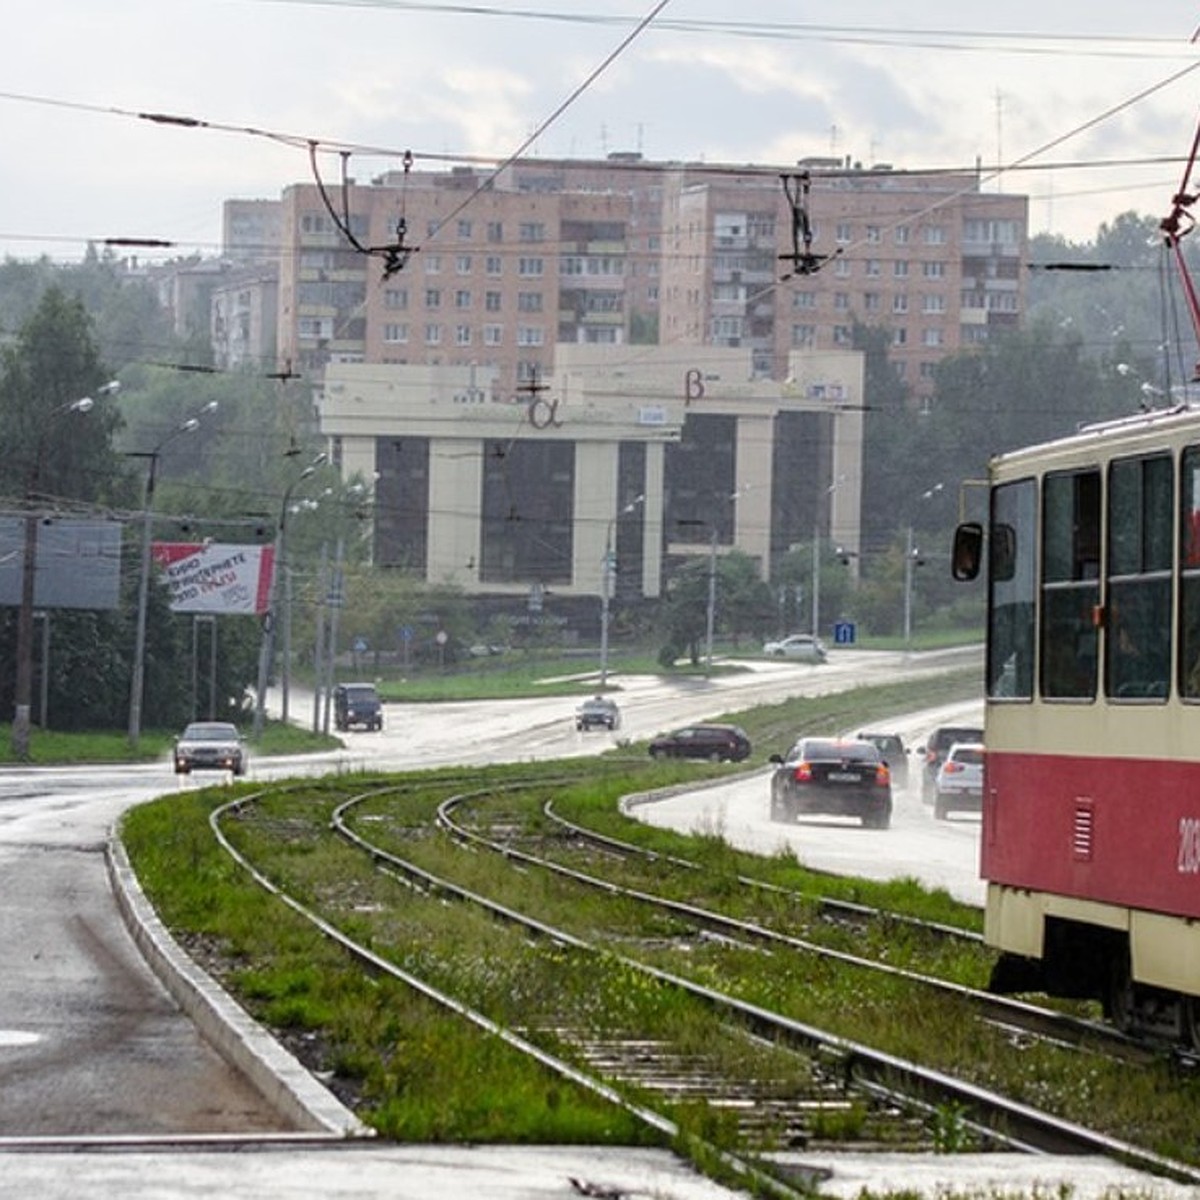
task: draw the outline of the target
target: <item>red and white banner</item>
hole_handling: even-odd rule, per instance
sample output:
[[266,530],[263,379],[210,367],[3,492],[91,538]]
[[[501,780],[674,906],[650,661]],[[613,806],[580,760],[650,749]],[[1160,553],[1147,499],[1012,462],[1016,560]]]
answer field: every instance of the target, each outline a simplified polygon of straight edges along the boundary
[[264,614],[268,608],[273,567],[274,551],[271,545],[174,543],[156,542],[152,546],[153,557],[163,573],[171,594],[170,609],[178,613],[247,614]]

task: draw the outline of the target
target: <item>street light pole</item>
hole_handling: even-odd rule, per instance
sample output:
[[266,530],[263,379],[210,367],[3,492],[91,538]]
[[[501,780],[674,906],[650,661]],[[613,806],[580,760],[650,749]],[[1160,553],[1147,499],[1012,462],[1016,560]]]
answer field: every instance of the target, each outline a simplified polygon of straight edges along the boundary
[[639,494],[608,521],[607,525],[601,583],[601,632],[600,665],[600,688],[606,688],[608,678],[609,642],[609,618],[610,596],[614,572],[613,551],[613,540],[614,528],[618,517],[634,511],[644,500],[644,495]]
[[[11,732],[11,750],[14,758],[23,761],[29,759],[33,671],[34,610],[36,591],[37,545],[39,516],[31,510],[26,516],[24,532],[22,584],[17,623],[14,714]],[[27,482],[26,498],[31,504],[39,486],[47,437],[53,420],[58,416],[74,412],[87,413],[94,407],[93,397],[85,396],[74,401],[59,405],[47,414],[37,438],[35,451]],[[103,385],[100,394],[112,394],[120,385],[114,381]]]
[[718,532],[715,524],[711,530],[708,578],[708,589],[706,619],[706,660],[705,675],[707,679],[711,676],[712,667],[716,593],[716,556]]
[[177,436],[194,431],[200,424],[200,416],[217,410],[218,402],[214,400],[205,405],[198,414],[187,419],[168,434],[150,451],[137,455],[149,458],[149,464],[143,502],[143,521],[134,660],[127,736],[130,747],[136,749],[140,739],[144,684],[146,644],[146,629],[151,561],[152,525],[152,507],[155,488],[158,458],[164,447]]
[[283,494],[274,544],[271,579],[268,594],[268,608],[263,617],[263,636],[258,667],[257,694],[253,725],[253,738],[261,737],[265,718],[265,700],[274,648],[274,629],[279,587],[279,577],[282,570],[286,543],[286,522],[289,503],[294,490],[300,483],[314,474],[319,466],[326,461],[327,455],[323,452],[315,457],[287,487]]

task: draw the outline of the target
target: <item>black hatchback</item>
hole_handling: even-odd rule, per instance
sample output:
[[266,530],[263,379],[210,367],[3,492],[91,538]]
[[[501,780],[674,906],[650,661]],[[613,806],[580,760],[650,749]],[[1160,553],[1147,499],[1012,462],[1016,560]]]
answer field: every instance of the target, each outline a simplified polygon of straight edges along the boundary
[[892,812],[891,773],[878,748],[870,742],[855,739],[801,738],[784,757],[777,754],[769,757],[776,767],[771,779],[771,820],[794,822],[807,813],[858,817],[864,827],[883,829],[889,828]]
[[751,743],[745,732],[738,726],[716,724],[699,724],[688,726],[658,737],[649,743],[649,754],[656,759],[672,757],[737,762],[746,759],[751,754]]

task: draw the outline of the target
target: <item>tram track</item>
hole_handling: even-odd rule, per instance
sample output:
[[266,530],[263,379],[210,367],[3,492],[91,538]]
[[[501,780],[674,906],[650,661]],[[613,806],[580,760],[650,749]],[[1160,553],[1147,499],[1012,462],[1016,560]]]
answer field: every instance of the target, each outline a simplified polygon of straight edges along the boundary
[[[505,857],[560,874],[583,885],[658,907],[715,935],[741,943],[816,955],[859,969],[889,975],[965,1002],[982,1018],[1007,1031],[1014,1037],[1035,1037],[1103,1053],[1139,1066],[1161,1054],[1159,1047],[1148,1046],[1103,1023],[1080,1018],[820,944],[753,921],[729,916],[714,909],[612,881],[545,854],[547,848],[570,854],[574,842],[599,849],[603,855],[643,859],[652,871],[665,864],[687,871],[702,871],[701,864],[684,858],[663,855],[607,835],[596,834],[553,813],[551,800],[542,806],[542,812],[568,833],[568,840],[541,837],[523,838],[521,828],[503,821],[492,838],[454,819],[451,813],[465,801],[458,796],[438,807],[438,820],[454,836],[480,844]],[[983,940],[969,931],[824,897],[803,896],[747,875],[737,875],[737,882],[750,889],[762,889],[784,898],[814,903],[824,918],[863,924],[870,921],[891,921],[935,939],[959,940],[978,947]],[[523,848],[532,840],[539,852]]]
[[[934,1114],[951,1106],[970,1115],[971,1136],[990,1144],[1015,1144],[1021,1147],[1102,1153],[1186,1182],[1200,1182],[1200,1172],[1129,1144],[1083,1128],[945,1074],[922,1067],[667,970],[614,952],[611,945],[590,941],[429,870],[349,827],[348,813],[360,819],[366,806],[382,804],[395,787],[363,788],[336,806],[331,826],[376,867],[433,896],[482,909],[531,938],[549,940],[572,953],[635,973],[717,1010],[755,1041],[809,1055],[824,1088],[851,1089],[877,1111],[895,1110],[913,1127],[913,1113]],[[573,1047],[568,1070],[580,1071],[579,1062],[594,1064],[605,1088],[613,1078],[636,1095],[662,1090],[648,1087],[646,1071],[671,1081],[669,1107],[681,1104],[681,1097],[700,1096],[726,1111],[771,1111],[767,1095],[722,1091],[711,1062],[689,1067],[650,1036],[597,1039],[569,1021],[560,1020],[551,1028],[529,1028],[518,1035],[493,1020],[497,1032],[525,1039],[529,1053],[547,1053],[538,1038]],[[331,917],[301,902],[235,848],[220,829],[233,813],[245,818],[261,797],[236,799],[213,814],[213,829],[221,844],[265,887],[363,963],[365,969],[410,975],[390,962],[388,957],[346,934]],[[829,1095],[803,1098],[796,1128],[809,1130],[809,1136],[789,1133],[788,1113],[774,1110],[768,1122],[777,1143],[811,1144],[812,1110],[829,1117]],[[518,872],[543,867],[514,852],[512,844],[499,848]],[[451,995],[438,1001],[460,1009],[463,1019],[492,1020]],[[464,793],[457,793],[438,804],[438,821],[465,801]],[[430,830],[420,820],[411,825],[414,844],[430,837]],[[432,986],[412,974],[410,986],[424,988]],[[732,934],[727,926],[722,936],[748,938],[743,928]]]

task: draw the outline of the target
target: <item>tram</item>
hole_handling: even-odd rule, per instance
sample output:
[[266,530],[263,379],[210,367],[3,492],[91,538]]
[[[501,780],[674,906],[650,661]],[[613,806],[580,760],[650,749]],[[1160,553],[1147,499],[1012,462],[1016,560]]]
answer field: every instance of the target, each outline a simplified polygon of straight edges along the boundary
[[985,937],[1000,953],[991,988],[1099,999],[1113,1023],[1128,1031],[1171,1037],[1200,1050],[1200,410],[1181,406],[1090,426],[1060,440],[998,456],[991,463],[988,524],[965,522],[956,529],[952,570],[957,579],[971,579],[987,566],[986,755],[980,862],[986,889]]

